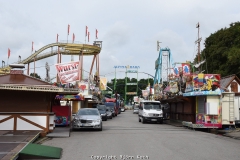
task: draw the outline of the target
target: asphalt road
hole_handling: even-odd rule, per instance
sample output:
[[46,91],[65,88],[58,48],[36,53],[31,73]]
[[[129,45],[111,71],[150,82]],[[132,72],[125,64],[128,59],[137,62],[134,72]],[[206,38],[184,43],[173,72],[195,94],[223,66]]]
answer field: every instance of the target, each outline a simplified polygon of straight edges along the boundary
[[195,131],[181,127],[176,127],[165,124],[143,124],[138,121],[138,116],[130,110],[122,113],[118,116],[110,120],[103,122],[103,131],[94,131],[88,130],[71,132],[71,136],[68,138],[54,138],[51,140],[44,142],[43,145],[55,146],[63,148],[62,160],[81,160],[102,159],[106,160],[111,158],[114,159],[131,159],[170,160],[236,160],[240,160],[240,141],[219,135],[197,131]]

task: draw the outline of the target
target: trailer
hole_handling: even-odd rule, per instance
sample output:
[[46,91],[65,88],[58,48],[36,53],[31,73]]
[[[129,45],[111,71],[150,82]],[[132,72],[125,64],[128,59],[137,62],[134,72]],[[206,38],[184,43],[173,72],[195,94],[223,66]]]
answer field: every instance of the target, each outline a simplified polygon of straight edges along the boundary
[[235,100],[235,93],[233,92],[223,92],[222,95],[222,122],[223,128],[230,126],[235,125],[235,102],[234,104]]
[[240,127],[240,98],[239,94],[238,97],[235,93],[234,102],[234,109],[235,121],[235,125],[238,127]]

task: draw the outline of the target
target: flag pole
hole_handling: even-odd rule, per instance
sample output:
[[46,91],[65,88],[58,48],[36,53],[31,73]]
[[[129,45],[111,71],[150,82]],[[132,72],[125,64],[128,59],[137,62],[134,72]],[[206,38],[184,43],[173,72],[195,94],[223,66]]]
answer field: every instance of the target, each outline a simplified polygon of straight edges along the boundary
[[[74,45],[75,36],[74,32],[73,34],[72,44],[73,43]],[[71,56],[71,60],[73,63],[74,59],[74,56],[72,54]]]
[[67,40],[67,44],[68,42],[68,37],[70,29],[70,25],[68,23],[68,27]]
[[10,49],[8,47],[8,54],[7,65],[8,67],[8,63],[10,55]]
[[86,25],[85,34],[85,45],[86,43],[86,38],[88,35],[88,27]]
[[[34,57],[34,73],[33,77],[36,78],[35,73],[35,55]],[[34,42],[32,42],[32,50],[31,55],[33,51],[33,46]]]

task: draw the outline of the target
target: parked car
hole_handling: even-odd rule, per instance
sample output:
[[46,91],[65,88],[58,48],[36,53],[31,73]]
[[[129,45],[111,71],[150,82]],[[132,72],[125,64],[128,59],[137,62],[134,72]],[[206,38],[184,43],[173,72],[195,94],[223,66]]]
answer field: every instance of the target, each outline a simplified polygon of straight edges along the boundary
[[113,118],[111,108],[109,106],[105,108],[107,108],[107,117],[108,119],[112,119]]
[[139,112],[139,108],[138,107],[134,107],[133,112],[133,114],[138,114]]
[[106,106],[109,107],[111,112],[112,112],[112,117],[115,117],[115,111],[114,106]]
[[101,116],[98,109],[96,108],[81,108],[77,113],[72,122],[72,127],[73,131],[75,129],[88,128],[92,128],[97,130],[102,131],[102,121]]
[[95,107],[99,110],[102,120],[107,121],[108,117],[107,116],[107,110],[106,105],[97,105],[97,107]]
[[111,110],[113,110],[113,115],[116,116],[118,115],[118,110],[116,106],[116,103],[112,102],[105,102],[105,105],[111,107]]
[[133,114],[138,114],[139,112],[139,104],[134,104],[133,107]]
[[125,112],[125,107],[121,107],[121,112]]

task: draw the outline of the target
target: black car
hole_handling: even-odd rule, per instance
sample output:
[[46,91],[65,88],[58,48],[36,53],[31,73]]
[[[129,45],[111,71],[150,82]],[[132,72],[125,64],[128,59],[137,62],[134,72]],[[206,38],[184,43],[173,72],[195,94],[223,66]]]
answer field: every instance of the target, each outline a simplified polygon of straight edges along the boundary
[[98,109],[102,118],[102,120],[103,120],[107,121],[108,117],[107,119],[107,110],[106,105],[97,105],[97,109]]
[[114,103],[110,102],[109,103],[105,103],[106,106],[109,107],[110,107],[110,111],[112,112],[112,117],[113,117],[117,116]]

